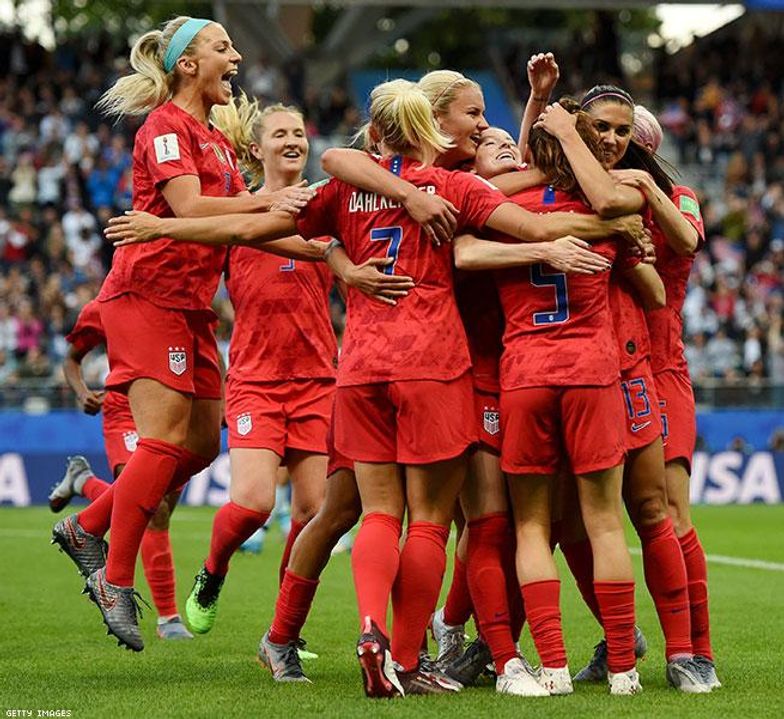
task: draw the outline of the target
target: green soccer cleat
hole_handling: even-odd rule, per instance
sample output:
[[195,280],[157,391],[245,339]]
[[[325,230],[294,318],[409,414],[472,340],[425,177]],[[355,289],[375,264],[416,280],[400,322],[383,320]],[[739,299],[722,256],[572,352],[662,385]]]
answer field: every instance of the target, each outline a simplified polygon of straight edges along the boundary
[[191,628],[196,634],[205,634],[211,630],[215,621],[217,610],[217,602],[225,577],[212,574],[203,566],[196,576],[193,587],[186,601],[185,612]]

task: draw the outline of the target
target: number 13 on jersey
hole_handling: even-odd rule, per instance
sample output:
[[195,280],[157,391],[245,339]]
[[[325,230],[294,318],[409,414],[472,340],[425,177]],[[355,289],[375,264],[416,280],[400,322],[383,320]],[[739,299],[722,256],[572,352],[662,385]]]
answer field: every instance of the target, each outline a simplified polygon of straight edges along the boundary
[[389,242],[386,254],[386,258],[392,258],[393,262],[385,267],[381,270],[384,274],[393,275],[397,263],[398,255],[403,234],[403,230],[401,226],[394,226],[388,227],[375,228],[371,230],[370,237],[371,242]]

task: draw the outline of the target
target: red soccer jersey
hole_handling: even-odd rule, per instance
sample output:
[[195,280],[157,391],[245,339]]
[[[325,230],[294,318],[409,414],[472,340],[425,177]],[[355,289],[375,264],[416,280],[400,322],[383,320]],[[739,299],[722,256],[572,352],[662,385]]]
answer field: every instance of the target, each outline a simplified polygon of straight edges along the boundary
[[[74,347],[77,353],[84,355],[96,347],[105,344],[106,338],[101,322],[98,302],[94,300],[87,303],[82,309],[72,330],[66,337],[66,341]],[[114,420],[133,423],[129,402],[126,395],[113,391],[106,391],[102,405],[102,411],[105,419],[110,418]]]
[[623,273],[632,263],[628,254],[624,251],[624,261],[617,264],[611,276],[609,297],[613,325],[617,342],[617,352],[620,358],[621,371],[629,369],[650,355],[650,341],[646,321],[646,313],[642,306],[637,292]]
[[[411,219],[400,204],[334,179],[320,187],[317,195],[299,216],[298,231],[306,238],[329,235],[340,238],[351,260],[358,265],[373,257],[392,257],[396,261],[387,270],[412,277],[417,286],[393,306],[386,305],[350,288],[347,300],[347,322],[338,370],[338,384],[342,386],[415,379],[447,380],[457,378],[469,369],[470,361],[465,333],[458,312],[453,290],[451,246],[434,247],[421,226]],[[380,163],[426,192],[437,193],[457,206],[461,226],[480,229],[495,209],[507,199],[488,183],[471,174],[421,166],[419,162],[397,156]]]
[[[607,386],[619,378],[619,367],[608,302],[609,272],[592,275],[564,274],[544,263],[496,272],[496,280],[506,323],[503,340],[504,350],[501,362],[501,386],[503,390],[547,386]],[[526,209],[540,213],[563,212],[592,213],[588,206],[577,198],[554,190],[548,186],[538,186],[513,195],[510,199]],[[613,261],[617,252],[616,240],[609,238],[593,243],[592,250]]]
[[229,351],[229,372],[232,378],[247,381],[270,381],[311,378],[335,378],[337,346],[329,311],[329,292],[333,283],[332,273],[324,263],[288,260],[257,249],[236,246],[230,250],[227,277],[227,287],[236,314]]
[[[167,180],[184,175],[198,176],[202,195],[214,197],[233,196],[246,189],[231,144],[217,128],[203,126],[194,117],[171,102],[167,102],[149,115],[135,137],[133,156],[133,207],[161,217],[173,217],[174,213],[164,198],[160,188]],[[209,309],[218,284],[226,254],[226,248],[161,239],[150,243],[132,245],[120,248],[115,253],[111,270],[102,287],[98,300],[107,300],[127,292],[135,292],[156,305],[177,309]]]
[[492,272],[457,272],[455,282],[455,291],[458,307],[466,332],[472,365],[472,373],[475,387],[482,391],[496,394],[500,392],[499,368],[502,352],[503,316],[497,289]]
[[[689,371],[684,356],[682,310],[686,294],[687,286],[695,255],[680,256],[671,249],[664,235],[655,223],[651,227],[657,257],[655,266],[663,281],[666,289],[666,306],[646,314],[647,324],[650,335],[652,371],[656,373],[667,370]],[[674,186],[671,198],[673,202],[683,215],[697,230],[699,238],[698,250],[704,242],[704,227],[697,198],[690,188],[683,186]]]

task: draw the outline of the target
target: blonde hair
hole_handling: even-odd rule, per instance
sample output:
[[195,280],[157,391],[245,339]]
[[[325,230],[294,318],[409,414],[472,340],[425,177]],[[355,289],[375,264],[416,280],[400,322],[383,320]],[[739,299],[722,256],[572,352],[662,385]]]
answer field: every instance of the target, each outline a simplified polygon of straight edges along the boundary
[[[421,153],[423,165],[432,164],[437,157],[452,146],[451,140],[440,132],[435,122],[430,102],[425,94],[416,84],[406,80],[398,79],[378,85],[370,94],[370,122],[360,131],[360,135],[364,136],[366,148],[382,143],[394,152],[405,154],[413,150]],[[376,136],[371,138],[371,133]]]
[[248,176],[250,187],[257,187],[264,183],[264,163],[250,151],[253,144],[260,145],[266,119],[273,114],[283,112],[293,115],[304,121],[304,117],[298,108],[277,103],[260,110],[258,99],[251,101],[245,93],[241,92],[240,96],[235,98],[228,105],[212,107],[211,120],[223,133],[232,145],[238,158],[241,168]]
[[463,89],[472,88],[481,89],[477,83],[456,71],[448,70],[438,70],[427,73],[416,83],[428,98],[434,115],[443,115],[447,113],[458,92]]
[[[118,79],[111,88],[105,92],[95,106],[106,115],[114,115],[119,118],[125,115],[144,115],[166,102],[171,97],[176,77],[176,68],[167,73],[164,68],[163,59],[170,41],[177,30],[191,18],[187,16],[179,16],[165,23],[161,30],[153,30],[142,35],[133,46],[130,55],[130,64],[135,72]],[[182,56],[192,56],[197,44],[198,33],[183,51]]]

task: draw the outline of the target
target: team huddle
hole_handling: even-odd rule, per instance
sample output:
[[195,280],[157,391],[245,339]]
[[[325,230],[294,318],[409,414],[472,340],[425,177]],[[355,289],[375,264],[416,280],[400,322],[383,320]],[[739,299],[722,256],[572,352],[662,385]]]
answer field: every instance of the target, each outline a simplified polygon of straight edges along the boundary
[[[456,71],[433,71],[416,83],[393,79],[372,90],[363,150],[330,148],[321,159],[330,180],[308,187],[302,176],[309,150],[303,118],[297,108],[233,98],[231,82],[241,58],[221,24],[182,16],[139,38],[130,55],[134,73],[117,81],[98,104],[109,115],[147,114],[135,138],[133,160],[134,211],[111,221],[105,235],[118,247],[99,297],[84,308],[71,334],[65,374],[86,413],[102,412],[106,451],[115,482],[99,480],[82,457],[74,457],[49,499],[56,512],[79,494],[91,504],[54,525],[52,540],[76,563],[109,631],[122,646],[142,651],[134,573],[139,549],[157,613],[161,639],[188,639],[213,629],[231,557],[271,516],[279,470],[285,465],[292,486],[292,522],[281,564],[274,619],[259,642],[258,657],[277,681],[304,682],[301,632],[332,548],[361,519],[351,558],[360,624],[356,653],[367,697],[457,693],[491,666],[499,693],[530,697],[570,694],[576,681],[607,681],[611,695],[631,695],[642,690],[635,664],[648,648],[635,620],[634,574],[622,527],[624,506],[640,538],[646,582],[664,634],[666,681],[685,694],[720,688],[711,651],[705,555],[689,515],[689,476],[696,435],[694,398],[683,352],[681,312],[690,268],[705,236],[694,191],[676,184],[656,154],[663,136],[656,118],[621,88],[599,84],[579,99],[549,103],[560,70],[551,54],[533,55],[527,66],[531,89],[518,139],[486,123],[481,87]],[[189,630],[177,607],[168,520],[185,483],[218,455],[222,419],[228,428],[231,473],[230,500],[215,514],[208,552],[184,608]],[[555,548],[559,548],[603,634],[590,663],[574,676],[567,665]],[[211,303],[223,276],[235,313],[227,370],[219,357]],[[104,394],[86,388],[79,368],[84,355],[105,343],[110,367]],[[330,317],[329,296],[335,284],[347,303],[346,325],[339,352]],[[447,603],[438,609],[452,522],[459,535]],[[527,622],[539,658],[536,669],[520,654],[518,640]],[[479,637],[466,647],[464,627],[473,616]],[[428,655],[427,632],[439,643],[436,657]]]

